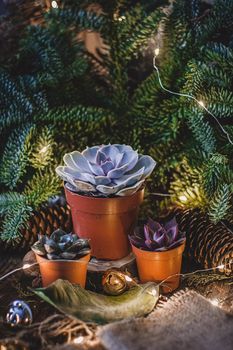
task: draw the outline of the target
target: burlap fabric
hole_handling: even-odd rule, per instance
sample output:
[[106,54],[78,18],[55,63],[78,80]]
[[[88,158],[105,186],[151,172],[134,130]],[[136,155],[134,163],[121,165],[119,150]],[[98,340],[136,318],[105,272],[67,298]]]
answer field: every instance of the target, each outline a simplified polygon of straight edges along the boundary
[[185,350],[189,349],[196,350],[233,350],[233,317],[227,314],[217,307],[212,305],[209,301],[193,291],[177,292],[168,302],[161,307],[157,307],[147,318],[136,319],[119,322],[105,326],[97,333],[106,350],[157,350]]

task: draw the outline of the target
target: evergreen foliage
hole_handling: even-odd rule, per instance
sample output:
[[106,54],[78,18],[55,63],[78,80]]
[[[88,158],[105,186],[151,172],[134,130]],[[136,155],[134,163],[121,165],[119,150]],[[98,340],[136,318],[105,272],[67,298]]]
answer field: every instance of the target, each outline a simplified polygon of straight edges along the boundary
[[[226,219],[232,222],[233,194],[233,181],[232,162],[233,148],[215,120],[192,100],[170,94],[162,90],[152,66],[153,51],[158,41],[162,44],[157,61],[163,83],[170,90],[191,94],[200,101],[217,117],[233,139],[233,79],[231,74],[233,65],[233,0],[218,0],[212,7],[197,0],[178,0],[168,9],[167,1],[110,1],[96,1],[93,8],[93,1],[78,1],[66,0],[59,9],[53,9],[44,15],[43,25],[28,26],[20,43],[18,54],[0,70],[0,127],[2,138],[0,172],[1,193],[0,198],[0,213],[2,217],[1,240],[17,239],[32,212],[51,197],[60,193],[62,184],[54,172],[56,165],[60,163],[65,152],[107,142],[126,143],[154,157],[159,162],[148,186],[150,192],[170,194],[163,202],[160,197],[150,197],[150,207],[146,207],[147,213],[175,204],[192,207],[197,206],[208,212],[214,223]],[[96,55],[87,51],[81,39],[83,30],[100,32],[105,50],[97,49]]]

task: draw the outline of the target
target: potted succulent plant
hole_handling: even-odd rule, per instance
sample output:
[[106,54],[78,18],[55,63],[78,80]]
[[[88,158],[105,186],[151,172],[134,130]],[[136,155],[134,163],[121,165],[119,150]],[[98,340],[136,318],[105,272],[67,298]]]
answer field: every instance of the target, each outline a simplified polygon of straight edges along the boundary
[[85,149],[82,153],[75,151],[64,156],[64,160],[65,166],[60,166],[56,168],[56,172],[65,182],[65,190],[67,201],[71,208],[73,224],[75,233],[80,237],[90,239],[92,251],[92,255],[100,259],[114,260],[123,258],[129,253],[130,247],[127,236],[133,231],[137,218],[139,206],[143,200],[145,179],[150,175],[154,168],[156,163],[150,156],[141,155],[130,146],[126,145],[110,144],[108,145],[96,146]]
[[87,270],[87,266],[90,259],[90,254],[91,250],[89,244],[89,240],[85,239],[78,239],[77,235],[70,233],[68,234],[62,230],[58,229],[51,234],[51,236],[43,235],[39,235],[38,240],[31,248],[36,255],[37,261],[39,264],[43,286],[46,286],[60,278],[68,280],[72,283],[79,284],[83,287],[85,287]]
[[162,288],[165,293],[170,292],[178,288],[180,279],[179,275],[181,268],[182,256],[183,250],[184,252],[186,238],[184,233],[179,231],[175,217],[173,219],[163,225],[151,219],[142,227],[137,227],[135,230],[133,235],[129,236],[133,251],[136,257],[136,259],[139,275],[141,282],[145,282],[149,281],[160,282],[167,279],[164,285]]

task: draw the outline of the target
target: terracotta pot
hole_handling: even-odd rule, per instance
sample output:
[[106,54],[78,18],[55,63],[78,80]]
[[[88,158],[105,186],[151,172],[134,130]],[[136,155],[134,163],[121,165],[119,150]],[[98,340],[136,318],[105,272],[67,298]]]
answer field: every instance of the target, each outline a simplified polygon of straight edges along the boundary
[[66,198],[71,210],[74,231],[80,238],[89,238],[92,251],[92,255],[99,259],[114,260],[120,259],[128,255],[130,251],[130,245],[128,239],[128,235],[131,234],[134,229],[137,219],[140,204],[142,203],[144,194],[144,189],[141,190],[130,196],[109,198],[101,198],[82,196],[70,191],[65,187]]
[[[172,275],[179,274],[181,270],[182,256],[185,246],[185,241],[183,244],[173,249],[162,252],[154,252],[142,250],[132,245],[132,249],[136,257],[136,259],[140,281],[144,283],[150,281],[156,282],[160,282]],[[167,280],[161,288],[164,293],[168,293],[174,290],[179,287],[180,280],[180,276],[173,276]]]
[[49,260],[36,254],[37,261],[39,264],[42,279],[42,283],[45,288],[47,286],[58,279],[62,279],[70,281],[72,283],[81,285],[84,289],[86,282],[87,266],[90,259],[90,254],[87,255],[77,260]]

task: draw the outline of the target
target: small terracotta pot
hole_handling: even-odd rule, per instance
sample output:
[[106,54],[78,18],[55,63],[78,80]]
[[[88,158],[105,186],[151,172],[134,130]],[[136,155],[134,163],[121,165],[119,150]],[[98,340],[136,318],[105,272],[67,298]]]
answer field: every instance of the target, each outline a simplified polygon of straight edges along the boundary
[[[140,281],[144,283],[150,281],[156,282],[160,282],[172,275],[179,274],[181,270],[182,256],[185,246],[185,242],[177,247],[173,249],[162,252],[156,252],[146,251],[138,248],[132,245],[132,249],[136,257],[136,259]],[[167,293],[171,292],[179,287],[180,280],[180,276],[173,276],[166,281],[163,286],[161,286],[163,292]]]
[[62,279],[70,281],[71,283],[78,284],[85,288],[88,263],[90,259],[90,254],[88,254],[83,257],[77,260],[49,260],[36,254],[36,259],[39,264],[43,287],[47,286],[58,279]]
[[74,232],[81,238],[89,238],[92,251],[92,255],[99,259],[114,260],[120,259],[128,255],[130,251],[130,245],[128,239],[128,235],[131,234],[134,229],[137,219],[140,204],[142,203],[144,195],[144,189],[141,190],[130,196],[109,198],[101,198],[82,196],[70,191],[65,187],[66,198],[71,210]]

